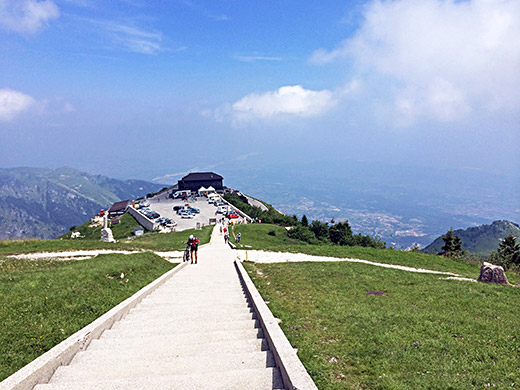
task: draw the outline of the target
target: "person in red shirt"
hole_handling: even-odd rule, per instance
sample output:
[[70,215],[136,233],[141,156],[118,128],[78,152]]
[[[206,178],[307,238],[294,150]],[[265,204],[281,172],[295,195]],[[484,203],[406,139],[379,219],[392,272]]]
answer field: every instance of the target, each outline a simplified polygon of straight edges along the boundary
[[191,259],[191,264],[193,264],[194,262],[194,256],[195,258],[195,264],[197,264],[198,256],[198,245],[201,241],[196,237],[194,235],[190,235],[188,240],[187,243],[190,247]]

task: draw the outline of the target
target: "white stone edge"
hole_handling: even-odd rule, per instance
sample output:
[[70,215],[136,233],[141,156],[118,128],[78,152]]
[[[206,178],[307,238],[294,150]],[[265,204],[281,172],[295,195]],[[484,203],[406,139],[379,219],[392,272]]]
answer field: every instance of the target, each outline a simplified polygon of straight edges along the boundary
[[269,347],[275,358],[276,364],[279,369],[282,376],[284,387],[289,390],[316,390],[318,389],[297,355],[296,351],[292,346],[279,326],[278,321],[273,315],[261,296],[248,274],[239,260],[235,260],[235,266],[244,287],[246,293],[255,311],[257,318],[260,322]]
[[45,353],[23,367],[0,383],[0,390],[11,390],[32,389],[35,385],[48,382],[55,371],[60,366],[69,364],[76,353],[86,349],[91,341],[100,337],[104,331],[111,328],[113,324],[121,319],[144,298],[165,282],[167,280],[182,269],[188,263],[181,263],[174,268],[161,276],[101,316]]

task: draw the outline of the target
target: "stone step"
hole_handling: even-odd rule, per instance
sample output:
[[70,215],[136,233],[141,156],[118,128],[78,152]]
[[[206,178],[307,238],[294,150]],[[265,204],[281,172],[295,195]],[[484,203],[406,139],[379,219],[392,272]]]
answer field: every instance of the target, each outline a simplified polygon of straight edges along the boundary
[[137,328],[129,327],[125,329],[114,329],[106,330],[102,335],[100,339],[113,339],[136,338],[146,338],[156,336],[160,337],[175,336],[188,340],[197,340],[200,342],[207,342],[223,340],[234,340],[254,338],[263,338],[263,333],[262,329],[250,327],[245,329],[218,329],[201,332],[200,328],[188,329],[181,332],[174,331],[170,328],[165,327],[157,328]]
[[197,321],[217,322],[223,320],[230,321],[251,320],[255,319],[256,315],[254,312],[248,312],[244,310],[229,312],[208,311],[188,312],[179,311],[172,308],[173,309],[155,310],[132,310],[122,321],[134,321],[148,320],[152,319],[159,323],[162,318],[175,319],[181,322],[188,320],[193,321]]
[[85,381],[93,378],[114,379],[162,375],[197,374],[202,376],[211,373],[241,369],[249,369],[275,367],[274,357],[271,352],[254,352],[226,354],[216,351],[211,354],[179,358],[173,355],[162,356],[158,359],[143,360],[131,355],[114,356],[114,355],[102,357],[95,354],[79,356],[68,366],[62,366],[57,369],[52,378],[51,383]]
[[174,336],[157,336],[145,338],[117,339],[100,339],[92,340],[88,347],[87,351],[105,351],[106,354],[123,352],[128,354],[151,353],[163,353],[166,351],[175,351],[178,356],[192,356],[208,354],[214,351],[219,351],[225,353],[252,351],[264,351],[268,350],[268,345],[265,339],[252,338],[241,340],[217,340],[209,342],[201,343],[173,335]]
[[186,303],[181,301],[177,302],[171,302],[156,300],[158,301],[154,301],[142,302],[137,306],[133,309],[142,308],[158,308],[167,307],[178,308],[185,311],[195,309],[213,308],[224,311],[230,308],[239,308],[247,310],[251,310],[251,305],[247,301],[235,303],[217,304],[203,301],[196,304],[190,303]]
[[[225,318],[221,321],[207,322],[208,321],[201,322],[198,320],[186,320],[180,321],[176,319],[164,318],[159,321],[150,319],[144,320],[139,322],[139,328],[144,329],[155,329],[160,330],[167,329],[172,333],[190,333],[194,331],[205,332],[216,330],[214,326],[218,323],[219,329],[225,329],[231,331],[235,330],[260,328],[260,324],[259,320],[230,321]],[[111,329],[115,330],[136,329],[136,324],[132,321],[123,321],[115,322]]]
[[151,389],[178,390],[178,389],[189,390],[225,390],[233,389],[248,390],[274,390],[283,388],[281,377],[278,368],[264,368],[262,369],[247,369],[209,373],[210,375],[187,374],[181,375],[171,375],[151,376],[132,378],[123,378],[115,380],[103,380],[99,378],[94,378],[85,382],[75,381],[73,385],[70,383],[57,383],[41,384],[34,387],[34,390],[68,390],[72,389],[79,390],[117,390],[140,389],[146,390]]
[[244,295],[228,296],[222,297],[214,296],[202,297],[198,295],[192,295],[187,297],[176,297],[172,299],[150,299],[144,300],[135,307],[180,307],[184,308],[197,307],[210,307],[212,306],[217,307],[236,306],[241,305],[248,308],[249,304],[247,297]]
[[179,296],[170,296],[169,299],[157,299],[153,298],[146,301],[147,304],[163,303],[167,304],[170,303],[175,304],[179,301],[179,304],[188,305],[198,305],[196,304],[214,305],[239,304],[248,302],[245,295],[231,295],[221,296],[215,295],[204,297],[194,294],[191,295]]
[[238,288],[231,290],[222,291],[214,290],[199,290],[195,288],[190,288],[182,289],[178,288],[167,291],[167,289],[160,294],[150,295],[143,300],[144,303],[150,300],[156,300],[175,301],[181,299],[185,299],[193,296],[206,297],[210,297],[221,298],[227,296],[240,297],[245,295],[244,291]]
[[268,367],[274,367],[274,357],[271,351],[247,351],[245,354],[240,352],[224,353],[221,351],[212,351],[203,355],[200,354],[191,356],[179,355],[175,350],[151,351],[141,351],[135,354],[129,354],[122,350],[120,351],[116,350],[111,354],[104,354],[99,351],[92,350],[78,352],[71,362],[70,367],[82,364],[105,364],[109,365],[116,364],[125,365],[129,363],[137,362],[141,363],[153,361],[175,361],[178,366],[192,366],[210,364],[221,361],[231,362],[251,357],[251,361],[260,361],[257,367]]

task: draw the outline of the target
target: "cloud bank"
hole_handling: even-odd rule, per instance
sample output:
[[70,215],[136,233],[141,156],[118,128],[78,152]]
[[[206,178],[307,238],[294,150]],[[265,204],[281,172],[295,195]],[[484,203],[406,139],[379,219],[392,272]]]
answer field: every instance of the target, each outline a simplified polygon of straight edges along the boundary
[[47,26],[50,21],[57,19],[60,15],[59,9],[55,3],[51,0],[40,1],[32,0],[0,0],[0,25],[6,29],[16,32],[26,34],[34,34]]
[[34,99],[30,96],[14,90],[8,89],[0,89],[0,121],[11,121],[18,115],[29,108],[36,103]]
[[254,93],[247,95],[236,102],[232,105],[232,109],[235,119],[242,120],[265,119],[271,119],[283,117],[309,117],[318,115],[325,112],[334,106],[336,102],[331,91],[326,90],[316,91],[305,89],[299,85],[293,86],[284,86],[275,91],[270,91],[262,94]]
[[377,79],[384,82],[383,88],[395,88],[392,104],[403,123],[413,123],[417,118],[424,117],[441,121],[455,121],[481,109],[489,111],[500,110],[519,110],[520,103],[520,2],[516,0],[475,0],[465,1],[443,0],[398,0],[394,1],[374,1],[365,6],[363,22],[353,36],[345,40],[332,50],[320,49],[314,52],[310,59],[313,64],[323,65],[333,62],[344,62],[367,78]]

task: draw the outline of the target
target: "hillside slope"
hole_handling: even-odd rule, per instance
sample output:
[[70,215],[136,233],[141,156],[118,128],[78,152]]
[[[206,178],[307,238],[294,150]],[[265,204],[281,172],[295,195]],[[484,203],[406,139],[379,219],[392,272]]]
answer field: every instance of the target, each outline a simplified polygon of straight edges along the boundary
[[[463,249],[470,252],[484,256],[489,256],[491,252],[497,249],[502,239],[511,233],[516,237],[520,237],[520,227],[513,222],[501,220],[502,221],[495,221],[489,225],[483,225],[476,227],[472,227],[465,230],[454,230],[454,234],[462,239]],[[441,247],[445,244],[441,237],[438,238],[422,250],[422,252],[435,254],[441,252]]]
[[116,201],[124,199],[132,199],[160,189],[162,185],[136,180],[127,180],[123,181],[109,178],[101,175],[92,175],[70,168],[49,169],[35,168],[14,168],[10,169],[0,169],[0,238],[24,238],[28,237],[45,238],[53,238],[69,230],[70,226],[83,223],[102,208],[106,208]]

